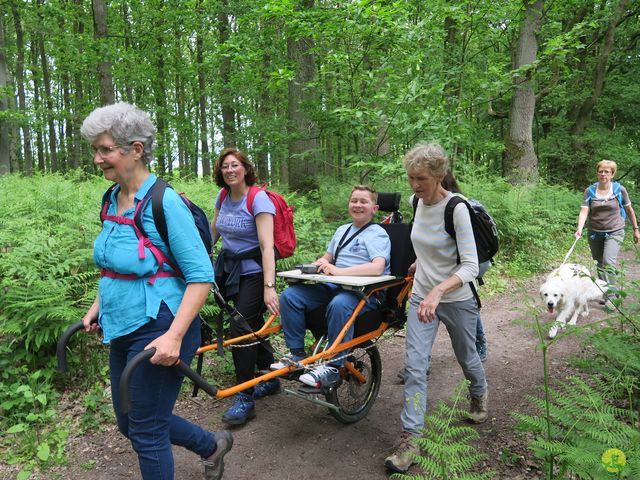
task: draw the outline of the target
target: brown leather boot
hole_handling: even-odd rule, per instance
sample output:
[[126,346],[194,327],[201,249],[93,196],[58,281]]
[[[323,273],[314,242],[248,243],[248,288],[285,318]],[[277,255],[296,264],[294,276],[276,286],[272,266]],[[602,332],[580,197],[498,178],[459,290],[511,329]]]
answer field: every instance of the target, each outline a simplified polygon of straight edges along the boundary
[[469,421],[474,424],[480,424],[485,422],[488,418],[488,391],[486,391],[485,394],[478,396],[471,396],[470,408]]

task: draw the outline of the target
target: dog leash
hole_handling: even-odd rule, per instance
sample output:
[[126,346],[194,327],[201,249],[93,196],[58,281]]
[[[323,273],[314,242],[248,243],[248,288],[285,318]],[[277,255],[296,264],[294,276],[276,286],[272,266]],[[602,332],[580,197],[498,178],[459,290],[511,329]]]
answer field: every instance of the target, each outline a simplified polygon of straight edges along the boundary
[[576,238],[571,247],[565,256],[563,261],[561,264],[561,266],[565,264],[572,253],[577,243],[580,239],[582,237],[576,237]]

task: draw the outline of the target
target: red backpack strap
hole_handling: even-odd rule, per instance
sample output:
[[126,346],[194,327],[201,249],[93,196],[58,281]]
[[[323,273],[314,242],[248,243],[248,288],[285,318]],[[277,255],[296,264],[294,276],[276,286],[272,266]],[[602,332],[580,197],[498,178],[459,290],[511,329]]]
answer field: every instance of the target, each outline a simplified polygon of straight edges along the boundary
[[253,185],[249,187],[249,191],[248,191],[246,203],[247,209],[252,216],[254,215],[253,212],[253,204],[255,197],[260,190],[264,190],[266,189]]
[[219,200],[220,206],[221,208],[222,204],[228,195],[229,191],[230,190],[225,187],[223,187],[220,192]]

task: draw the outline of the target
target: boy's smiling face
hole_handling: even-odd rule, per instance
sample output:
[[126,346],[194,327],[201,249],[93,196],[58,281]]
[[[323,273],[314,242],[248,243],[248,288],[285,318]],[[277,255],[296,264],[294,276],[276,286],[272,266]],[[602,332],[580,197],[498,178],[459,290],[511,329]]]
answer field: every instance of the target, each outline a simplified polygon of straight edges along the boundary
[[378,206],[373,199],[373,194],[366,190],[354,190],[351,195],[349,202],[348,211],[352,219],[355,226],[360,227],[371,221],[378,210]]

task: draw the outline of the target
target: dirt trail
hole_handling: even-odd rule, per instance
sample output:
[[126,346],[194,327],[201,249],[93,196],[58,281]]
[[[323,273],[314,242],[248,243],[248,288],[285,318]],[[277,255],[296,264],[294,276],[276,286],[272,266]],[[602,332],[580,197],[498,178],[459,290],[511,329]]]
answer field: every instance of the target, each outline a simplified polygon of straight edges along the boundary
[[[403,363],[403,337],[393,336],[380,344],[383,372],[380,394],[368,416],[356,424],[346,426],[339,423],[322,407],[282,394],[257,401],[257,417],[246,425],[234,430],[235,445],[226,458],[225,479],[242,480],[271,479],[386,479],[389,475],[383,465],[384,458],[390,453],[401,430],[399,418],[402,401],[402,388],[395,377]],[[476,443],[478,449],[487,455],[483,467],[496,471],[496,479],[534,479],[539,474],[526,447],[526,439],[514,431],[513,411],[532,411],[525,395],[540,393],[543,378],[541,355],[537,347],[538,339],[531,326],[536,315],[543,315],[537,295],[541,277],[532,280],[523,287],[484,301],[482,315],[489,342],[489,355],[485,365],[490,391],[490,421],[476,428],[481,437]],[[129,443],[110,425],[105,431],[88,435],[71,443],[69,466],[46,473],[46,479],[101,480],[139,479],[137,461]],[[450,397],[463,377],[452,351],[446,329],[440,328],[433,354],[433,372],[429,385],[429,405]],[[231,400],[213,400],[201,394],[198,400],[181,400],[177,407],[178,413],[213,430],[224,428],[220,418]],[[563,338],[550,348],[550,371],[553,378],[559,381],[570,373],[565,359],[581,349],[574,338]],[[175,448],[176,480],[199,479],[202,471],[196,456],[180,448]],[[620,256],[626,260],[630,278],[640,278],[638,266],[628,251]],[[591,305],[590,322],[603,318],[602,307]],[[92,460],[96,463],[86,469],[81,466]]]

